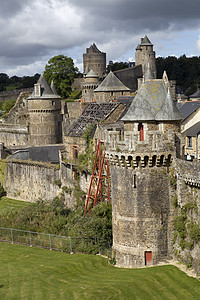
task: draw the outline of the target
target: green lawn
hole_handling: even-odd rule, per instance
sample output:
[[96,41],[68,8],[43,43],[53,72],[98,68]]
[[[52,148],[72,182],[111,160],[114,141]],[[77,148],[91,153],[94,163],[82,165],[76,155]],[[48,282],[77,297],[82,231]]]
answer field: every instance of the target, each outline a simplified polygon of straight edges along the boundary
[[17,200],[11,199],[6,197],[2,197],[0,200],[0,214],[3,213],[4,213],[17,210],[22,208],[28,205],[30,205],[30,202],[28,202]]
[[125,299],[123,300],[134,299],[150,300],[177,299],[200,299],[200,283],[197,279],[191,278],[174,266],[163,266],[139,269],[122,269],[116,268],[107,264],[107,259],[98,256],[80,255],[74,255],[23,246],[0,243],[0,255],[1,259],[0,268],[0,299],[10,300],[51,299],[81,299],[93,299]]

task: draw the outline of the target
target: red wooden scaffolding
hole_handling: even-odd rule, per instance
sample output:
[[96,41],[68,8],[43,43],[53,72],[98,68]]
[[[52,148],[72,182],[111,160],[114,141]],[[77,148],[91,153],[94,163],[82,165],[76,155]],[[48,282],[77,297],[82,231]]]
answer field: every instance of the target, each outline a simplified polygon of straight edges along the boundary
[[110,195],[109,174],[109,167],[108,160],[105,159],[105,149],[103,152],[102,147],[103,141],[102,143],[99,139],[97,147],[94,164],[89,188],[88,193],[86,200],[84,214],[92,208],[98,203],[100,203],[104,201],[110,202]]

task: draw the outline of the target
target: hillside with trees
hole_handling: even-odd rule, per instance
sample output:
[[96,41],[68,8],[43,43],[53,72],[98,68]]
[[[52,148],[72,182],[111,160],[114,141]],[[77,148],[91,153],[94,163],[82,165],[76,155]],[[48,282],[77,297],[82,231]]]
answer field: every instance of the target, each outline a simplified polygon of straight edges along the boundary
[[200,87],[200,57],[186,57],[186,55],[183,55],[178,58],[174,56],[169,56],[165,58],[159,56],[156,60],[157,74],[157,78],[162,78],[162,77],[164,70],[166,70],[169,80],[176,80],[177,88],[177,92],[180,93],[184,93],[189,96],[190,95],[197,91]]
[[10,77],[5,73],[0,73],[0,92],[5,91],[11,91],[17,89],[29,88],[33,88],[34,84],[37,83],[38,80],[40,76],[41,75],[37,73],[33,76],[27,76],[19,77],[15,75],[11,77]]

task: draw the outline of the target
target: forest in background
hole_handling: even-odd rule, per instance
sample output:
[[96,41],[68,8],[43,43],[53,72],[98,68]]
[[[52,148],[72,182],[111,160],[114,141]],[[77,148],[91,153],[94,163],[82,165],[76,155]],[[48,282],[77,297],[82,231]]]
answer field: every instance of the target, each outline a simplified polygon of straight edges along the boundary
[[[161,57],[156,58],[157,78],[162,78],[163,72],[166,71],[168,76],[169,80],[176,80],[177,93],[183,93],[188,96],[196,92],[200,87],[200,57],[186,57],[186,55],[183,55],[178,58],[174,56],[169,56],[165,58]],[[10,77],[5,73],[0,73],[0,91],[11,91],[15,89],[28,88],[32,88],[41,75],[37,73],[33,76],[25,76],[21,77],[15,76]],[[107,72],[112,71],[128,68],[129,64],[126,62],[113,62],[107,65]],[[75,77],[80,77],[82,73],[78,72]]]
[[169,80],[176,80],[177,93],[183,93],[188,96],[196,92],[200,87],[200,57],[186,57],[186,55],[183,55],[178,58],[174,56],[169,56],[165,58],[161,57],[156,58],[157,76],[157,78],[162,78],[162,77],[164,70],[166,70]]

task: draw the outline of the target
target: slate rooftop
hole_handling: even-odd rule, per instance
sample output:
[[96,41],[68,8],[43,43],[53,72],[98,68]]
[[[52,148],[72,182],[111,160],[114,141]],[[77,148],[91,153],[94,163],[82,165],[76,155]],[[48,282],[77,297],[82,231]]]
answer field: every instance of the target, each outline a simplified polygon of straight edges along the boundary
[[99,122],[106,119],[119,104],[120,103],[100,103],[102,104],[94,103],[89,103],[85,109],[82,114],[75,123],[71,126],[66,134],[66,135],[73,136],[77,136],[81,137],[88,126]]
[[106,78],[103,81],[94,91],[95,92],[103,92],[120,91],[130,91],[130,89],[123,84],[114,74],[111,70],[110,72]]
[[169,90],[167,93],[166,87],[162,79],[150,79],[152,80],[147,80],[143,83],[131,105],[127,112],[121,120],[124,121],[165,121],[182,120],[182,115],[178,110],[173,100],[170,95]]
[[[28,100],[35,99],[54,99],[58,98],[59,99],[61,98],[58,94],[57,92],[54,84],[52,80],[51,87],[50,86],[45,78],[43,74],[42,74],[39,79],[37,83],[37,84],[34,85],[34,89],[32,94],[28,97]],[[40,96],[37,95],[37,91],[36,91],[39,86],[41,87],[40,92]]]

